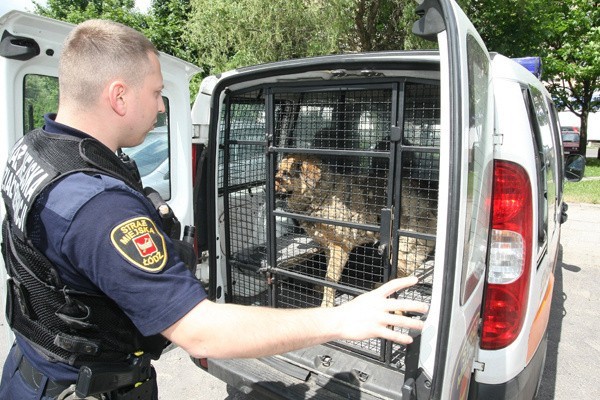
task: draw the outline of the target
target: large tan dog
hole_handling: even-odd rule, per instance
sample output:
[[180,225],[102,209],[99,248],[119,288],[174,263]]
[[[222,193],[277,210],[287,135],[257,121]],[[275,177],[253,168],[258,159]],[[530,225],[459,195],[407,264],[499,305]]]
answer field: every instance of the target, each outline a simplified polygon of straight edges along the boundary
[[[316,157],[307,155],[287,155],[280,161],[275,178],[275,191],[287,199],[287,206],[290,212],[335,221],[341,221],[362,224],[378,225],[378,218],[384,205],[375,193],[386,187],[385,179],[368,179],[368,177],[349,174],[334,173]],[[326,279],[332,282],[338,282],[354,247],[379,241],[379,232],[375,232],[325,223],[300,220],[299,224],[309,236],[324,248],[327,261]],[[421,232],[431,233],[435,232],[435,208],[426,207],[428,200],[418,196],[418,191],[403,183],[402,208],[408,212],[402,212],[401,229],[409,230],[416,225]],[[398,251],[398,276],[407,276],[423,263],[433,248],[432,244],[425,240],[409,238],[401,238]],[[335,288],[325,287],[321,306],[334,306]],[[374,181],[378,183],[383,188],[372,185]]]

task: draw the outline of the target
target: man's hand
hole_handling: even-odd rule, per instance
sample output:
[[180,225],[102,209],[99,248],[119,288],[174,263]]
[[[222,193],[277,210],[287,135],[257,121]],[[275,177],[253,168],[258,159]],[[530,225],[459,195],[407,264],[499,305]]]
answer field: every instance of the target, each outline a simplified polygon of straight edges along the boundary
[[359,296],[353,300],[337,307],[320,307],[297,309],[272,308],[229,304],[217,304],[204,299],[184,317],[162,332],[165,337],[178,345],[197,358],[218,358],[263,357],[309,347],[334,340],[360,340],[372,338],[382,338],[405,344],[412,343],[412,338],[408,335],[389,328],[394,327],[413,329],[422,329],[423,322],[404,316],[401,312],[411,312],[424,313],[428,308],[426,304],[414,301],[387,298],[392,294],[417,283],[417,278],[410,277],[391,281],[377,289]]
[[396,292],[416,284],[419,280],[415,277],[407,277],[393,280],[370,292],[364,294],[349,302],[337,307],[340,313],[343,338],[349,340],[360,340],[377,337],[408,345],[413,339],[407,334],[390,328],[392,327],[421,330],[423,326],[423,321],[402,315],[406,312],[427,313],[428,305],[424,303],[405,299],[394,299],[388,297]]

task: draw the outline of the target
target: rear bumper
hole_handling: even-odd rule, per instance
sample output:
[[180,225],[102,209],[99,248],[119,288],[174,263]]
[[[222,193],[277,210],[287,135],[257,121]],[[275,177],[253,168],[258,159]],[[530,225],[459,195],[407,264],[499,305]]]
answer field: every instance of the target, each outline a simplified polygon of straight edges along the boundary
[[543,372],[547,348],[547,335],[544,336],[537,350],[530,363],[514,378],[507,382],[499,384],[484,384],[472,380],[469,391],[469,400],[481,399],[490,400],[529,400],[533,399]]
[[306,374],[306,380],[299,377],[293,377],[256,359],[237,359],[233,360],[208,360],[208,372],[233,387],[246,394],[251,394],[253,398],[262,399],[294,399],[319,398],[334,400],[342,400],[343,398],[327,391],[316,385],[310,374]]
[[566,147],[564,148],[563,149],[563,154],[579,154],[579,147]]
[[[401,393],[404,377],[399,371],[390,369],[340,351],[321,346],[311,348],[279,356],[257,359],[208,360],[208,372],[219,379],[245,393],[260,399],[314,399],[337,400],[358,399],[363,400],[402,399]],[[319,355],[327,354],[332,364],[323,365]],[[314,360],[311,365],[307,365],[308,360]]]

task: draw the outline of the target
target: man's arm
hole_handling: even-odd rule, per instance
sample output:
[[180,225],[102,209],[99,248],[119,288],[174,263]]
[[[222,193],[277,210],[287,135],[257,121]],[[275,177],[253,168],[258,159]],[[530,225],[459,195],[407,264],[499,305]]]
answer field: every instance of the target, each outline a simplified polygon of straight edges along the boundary
[[279,354],[339,339],[356,340],[378,337],[406,344],[412,342],[412,337],[388,328],[392,326],[415,329],[422,329],[422,322],[393,312],[406,311],[422,313],[427,312],[427,305],[419,302],[387,298],[393,293],[416,283],[418,279],[410,277],[392,281],[341,306],[330,308],[282,309],[227,304],[219,304],[206,300],[202,301],[180,320],[162,332],[165,337],[181,347],[195,358],[251,358]]

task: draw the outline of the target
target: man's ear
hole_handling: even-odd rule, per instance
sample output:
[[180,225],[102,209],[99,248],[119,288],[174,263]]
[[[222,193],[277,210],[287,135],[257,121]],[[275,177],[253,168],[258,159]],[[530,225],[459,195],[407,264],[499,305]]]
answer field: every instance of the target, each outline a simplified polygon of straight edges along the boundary
[[109,85],[108,92],[109,102],[114,112],[121,116],[125,115],[127,108],[125,99],[126,85],[121,81],[114,81]]

